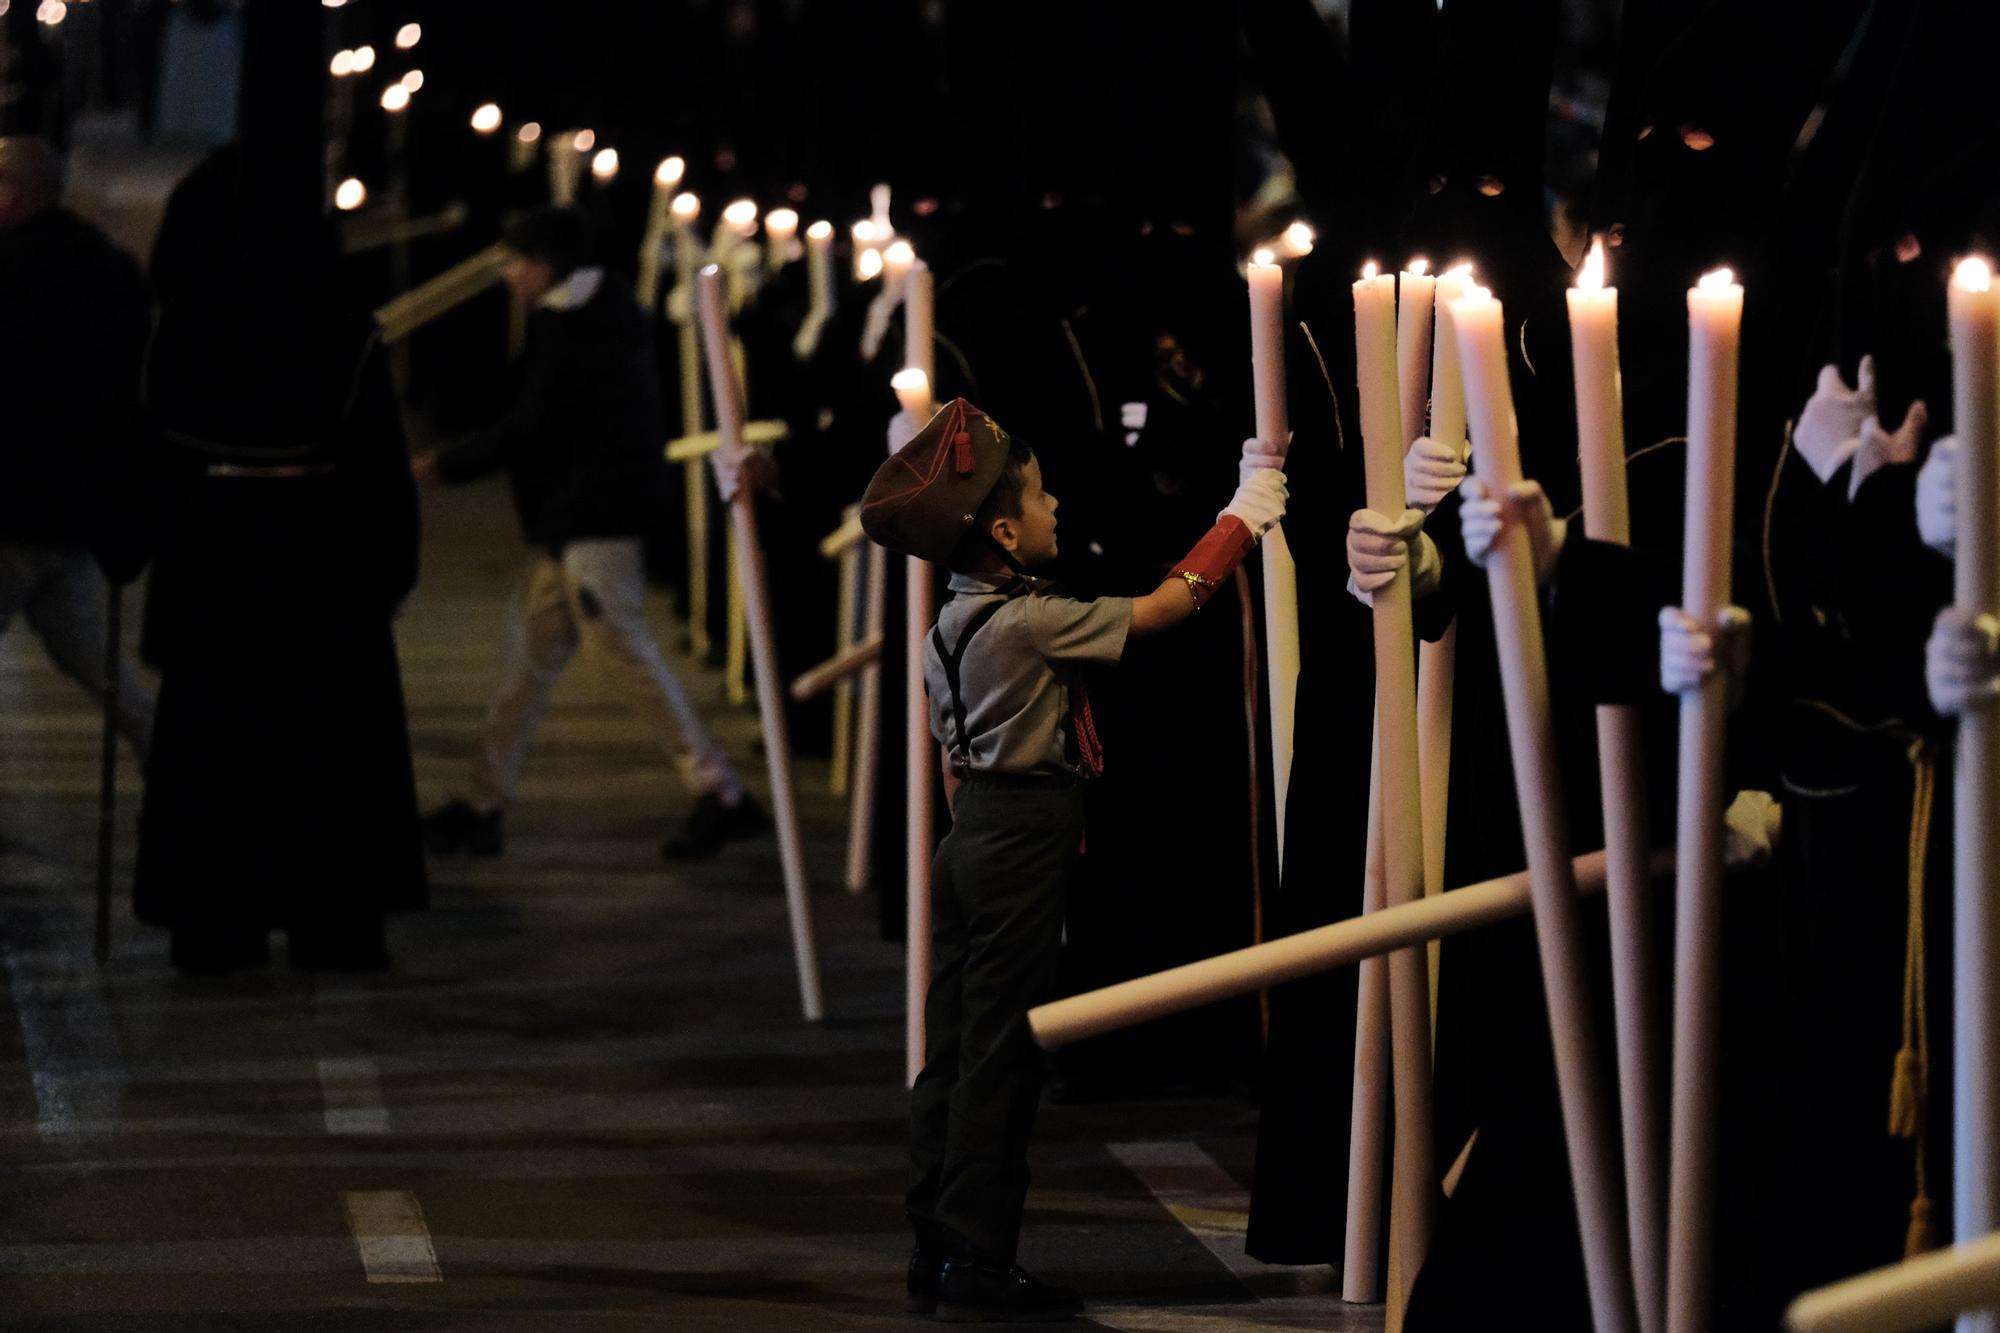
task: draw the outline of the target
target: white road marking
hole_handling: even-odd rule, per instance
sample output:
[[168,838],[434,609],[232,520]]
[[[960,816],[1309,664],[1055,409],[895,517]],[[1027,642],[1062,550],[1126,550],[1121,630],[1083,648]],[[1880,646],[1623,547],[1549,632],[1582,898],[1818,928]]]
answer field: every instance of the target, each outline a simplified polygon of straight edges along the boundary
[[326,1132],[334,1136],[380,1135],[388,1133],[388,1113],[382,1094],[380,1068],[373,1059],[358,1057],[318,1060],[318,1073],[325,1101],[324,1117]]
[[432,1283],[443,1280],[427,1225],[415,1194],[404,1191],[347,1191],[342,1196],[368,1282],[374,1284]]

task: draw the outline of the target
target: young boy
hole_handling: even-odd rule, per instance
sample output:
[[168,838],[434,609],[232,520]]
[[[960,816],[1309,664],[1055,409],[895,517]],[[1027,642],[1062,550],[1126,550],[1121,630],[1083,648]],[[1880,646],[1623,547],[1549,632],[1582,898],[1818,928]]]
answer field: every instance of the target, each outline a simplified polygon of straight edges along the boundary
[[933,970],[926,1006],[927,1062],[912,1091],[912,1153],[916,1176],[906,1206],[917,1236],[908,1276],[908,1309],[954,1322],[1066,1320],[1083,1309],[1078,1293],[1039,1282],[1014,1263],[1028,1178],[1026,1151],[1044,1077],[1044,1062],[1026,1029],[1025,1011],[1053,995],[1068,883],[1078,864],[1083,828],[1082,780],[1101,772],[1102,758],[1079,672],[1082,663],[1119,661],[1128,637],[1162,631],[1190,617],[1283,514],[1286,493],[1277,453],[1246,452],[1239,490],[1212,530],[1155,590],[1141,597],[1077,601],[1025,571],[1057,557],[1057,507],[1031,450],[962,398],[946,406],[877,472],[863,499],[862,520],[870,536],[887,549],[947,564],[950,594],[927,645],[925,667],[932,730],[944,749],[954,824],[937,851],[932,876]]
[[575,209],[543,208],[509,222],[505,282],[531,311],[515,403],[497,426],[439,453],[417,455],[412,470],[423,483],[469,481],[504,468],[510,473],[516,504],[532,554],[503,639],[501,671],[471,768],[468,794],[425,818],[426,843],[435,854],[499,855],[504,809],[513,799],[526,751],[559,677],[580,646],[587,650],[627,705],[672,757],[697,801],[683,828],[661,847],[668,859],[704,858],[763,829],[763,816],[703,723],[652,635],[645,613],[642,538],[666,510],[663,436],[648,329],[630,291],[592,262],[594,244],[588,219]]

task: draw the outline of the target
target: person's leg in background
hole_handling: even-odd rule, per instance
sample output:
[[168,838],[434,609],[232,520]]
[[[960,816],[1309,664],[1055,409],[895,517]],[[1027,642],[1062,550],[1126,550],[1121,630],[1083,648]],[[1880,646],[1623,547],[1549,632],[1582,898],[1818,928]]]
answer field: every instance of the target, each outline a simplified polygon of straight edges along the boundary
[[[87,552],[48,551],[18,554],[38,568],[24,601],[25,614],[55,666],[100,701],[108,684],[106,656],[108,640],[106,580],[95,558]],[[143,768],[149,761],[156,700],[129,659],[122,656],[117,666],[119,683],[117,727]]]
[[762,830],[762,815],[747,796],[741,778],[713,740],[683,686],[667,662],[647,620],[641,543],[635,539],[573,542],[564,552],[563,562],[574,620],[583,641],[608,681],[661,744],[697,800],[687,826],[662,849],[671,857],[710,855],[731,837],[745,837]]
[[467,795],[430,814],[424,821],[426,844],[434,854],[498,855],[503,848],[502,816],[517,787],[523,760],[561,673],[575,653],[579,641],[561,564],[545,553],[535,553],[510,608],[502,637],[497,680],[470,768]]

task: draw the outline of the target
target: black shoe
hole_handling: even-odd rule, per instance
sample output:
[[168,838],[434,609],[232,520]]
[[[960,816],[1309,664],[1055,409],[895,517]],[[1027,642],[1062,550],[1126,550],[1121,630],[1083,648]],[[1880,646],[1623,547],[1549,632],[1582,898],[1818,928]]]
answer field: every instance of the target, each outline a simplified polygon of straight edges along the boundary
[[907,1273],[907,1293],[904,1307],[906,1312],[914,1314],[932,1314],[937,1306],[939,1282],[944,1261],[943,1252],[919,1242],[912,1252]]
[[481,813],[462,800],[454,800],[422,819],[423,840],[428,851],[434,855],[445,856],[464,854],[479,857],[494,857],[501,854],[503,847],[502,815],[499,811]]
[[712,856],[728,841],[753,837],[765,831],[767,821],[761,809],[746,792],[735,805],[724,805],[719,796],[708,792],[699,798],[682,829],[663,843],[661,851],[664,858],[675,860],[698,859]]
[[993,1322],[1018,1323],[1058,1322],[1075,1318],[1083,1313],[1083,1302],[1079,1292],[1043,1283],[1017,1265],[1004,1267],[947,1259],[939,1277],[936,1315],[941,1322],[968,1323]]

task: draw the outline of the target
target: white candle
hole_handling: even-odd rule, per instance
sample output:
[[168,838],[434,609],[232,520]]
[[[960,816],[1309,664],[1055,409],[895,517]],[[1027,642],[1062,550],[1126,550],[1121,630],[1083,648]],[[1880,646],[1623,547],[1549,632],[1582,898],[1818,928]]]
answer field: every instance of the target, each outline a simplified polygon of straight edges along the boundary
[[[1370,791],[1381,822],[1383,901],[1393,907],[1423,896],[1423,857],[1414,641],[1410,580],[1401,575],[1373,595],[1373,642],[1376,671],[1377,782]],[[1414,947],[1392,954],[1388,965],[1393,1102],[1395,1115],[1390,1305],[1399,1312],[1428,1251],[1435,1186],[1431,1134],[1431,1054],[1428,982],[1423,949]],[[1353,287],[1357,375],[1368,507],[1396,518],[1406,509],[1402,462],[1404,447],[1397,375],[1396,280],[1370,263]]]
[[677,187],[685,175],[685,160],[677,155],[664,158],[655,169],[647,231],[656,235],[664,233],[672,221],[672,206]]
[[884,290],[891,300],[901,300],[905,292],[905,281],[915,262],[916,258],[913,248],[908,241],[899,239],[890,244],[882,253],[883,262]]
[[[1727,683],[1719,674],[1680,700],[1676,939],[1671,1104],[1667,1313],[1669,1333],[1696,1333],[1711,1326],[1711,1238],[1716,1102],[1716,1043],[1719,1024],[1720,894],[1723,857],[1723,758]],[[1738,358],[1744,292],[1725,268],[1705,276],[1687,294],[1689,337],[1686,510],[1681,610],[1706,627],[1729,602]]]
[[833,228],[830,222],[820,220],[811,225],[806,232],[809,296],[812,312],[823,315],[832,310],[834,293],[832,277],[831,251]]
[[[2000,797],[2000,721],[1991,709],[1975,707],[1959,718],[1955,768],[1954,924],[1953,929],[1954,991],[1959,1003],[1953,1038],[1954,1239],[1963,1245],[2000,1228],[2000,1031],[2000,822],[1993,805]],[[2000,397],[2000,297],[1987,260],[1972,257],[1959,263],[1948,286],[1948,316],[1953,363],[1954,431],[1960,444],[1954,602],[1961,613],[2000,613]],[[2000,1319],[1989,1313],[1960,1317],[1958,1333],[1994,1333]]]
[[775,272],[794,257],[793,250],[799,223],[798,213],[788,207],[772,210],[767,216],[765,222],[768,267]]
[[747,240],[755,236],[757,227],[758,207],[752,199],[740,198],[725,206],[722,215],[722,220],[729,235],[738,240]]
[[[1500,663],[1508,738],[1529,875],[1546,1008],[1551,1030],[1568,1160],[1585,1260],[1588,1291],[1596,1329],[1626,1332],[1637,1328],[1624,1217],[1616,1204],[1618,1170],[1599,1079],[1584,947],[1551,722],[1547,667],[1532,556],[1525,528],[1517,524],[1505,527],[1486,564],[1494,633]],[[1486,290],[1477,288],[1452,303],[1477,473],[1493,495],[1503,495],[1522,480],[1517,423],[1511,394],[1503,309]]]
[[[1284,867],[1289,781],[1293,755],[1296,688],[1300,662],[1296,570],[1281,526],[1269,532],[1260,544],[1264,589],[1267,678],[1271,702],[1270,728],[1279,867]],[[1286,396],[1283,317],[1283,273],[1269,250],[1259,250],[1246,270],[1250,310],[1256,436],[1261,440],[1284,447],[1290,434]]]
[[[1656,1106],[1660,1104],[1655,1039],[1657,1004],[1651,923],[1653,916],[1644,762],[1639,715],[1634,707],[1618,703],[1597,707],[1600,782],[1609,878],[1608,905],[1628,1224],[1637,1308],[1644,1333],[1655,1333],[1665,1316],[1665,1165]],[[1585,534],[1594,539],[1626,546],[1630,540],[1621,382],[1617,338],[1617,290],[1607,284],[1603,243],[1594,243],[1573,287],[1566,292],[1572,348]]]
[[1399,274],[1398,287],[1397,356],[1402,432],[1407,444],[1425,433],[1431,387],[1433,311],[1438,278],[1428,272],[1428,262],[1416,258]]

